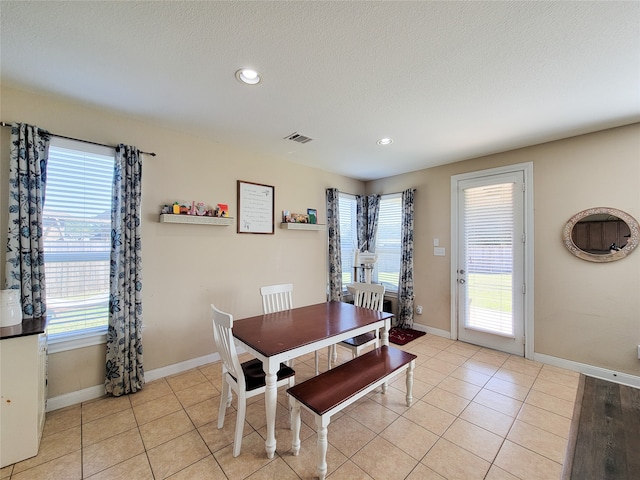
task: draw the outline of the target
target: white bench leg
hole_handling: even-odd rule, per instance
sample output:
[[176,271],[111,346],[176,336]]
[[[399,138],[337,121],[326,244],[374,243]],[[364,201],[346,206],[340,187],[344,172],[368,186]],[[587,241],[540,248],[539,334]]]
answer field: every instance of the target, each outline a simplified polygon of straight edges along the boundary
[[291,414],[292,445],[292,452],[295,457],[299,454],[301,442],[300,441],[300,432],[301,420],[300,403],[292,397],[290,395],[290,400],[292,409]]
[[317,469],[319,480],[325,480],[327,472],[326,453],[327,453],[328,443],[327,434],[330,417],[316,416],[317,436],[317,448],[318,460]]
[[415,360],[410,362],[410,363],[407,369],[406,376],[406,403],[408,407],[412,407],[413,396],[412,398],[413,376],[413,372],[415,364]]

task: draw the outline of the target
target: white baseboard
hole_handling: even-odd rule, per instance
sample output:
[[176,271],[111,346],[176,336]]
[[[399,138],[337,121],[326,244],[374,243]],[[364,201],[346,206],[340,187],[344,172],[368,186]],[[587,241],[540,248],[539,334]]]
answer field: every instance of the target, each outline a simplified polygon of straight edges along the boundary
[[[104,385],[98,385],[47,399],[46,411],[52,411],[83,402],[102,397],[106,394]],[[181,362],[145,372],[145,381],[150,382],[165,377],[180,373],[200,366],[219,361],[220,357],[218,353],[211,354]],[[238,349],[238,353],[242,353],[242,349]]]
[[538,353],[534,353],[534,360],[543,363],[578,372],[586,375],[637,388],[640,388],[640,377],[628,374],[618,372],[590,365],[572,361],[547,355]]

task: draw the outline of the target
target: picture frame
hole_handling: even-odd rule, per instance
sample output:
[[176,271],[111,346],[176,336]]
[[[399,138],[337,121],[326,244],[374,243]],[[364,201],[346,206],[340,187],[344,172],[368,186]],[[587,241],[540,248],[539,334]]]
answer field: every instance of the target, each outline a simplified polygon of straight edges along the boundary
[[274,234],[275,230],[274,225],[275,188],[274,186],[239,180],[237,182],[237,210],[238,214],[237,225],[237,233],[264,234]]
[[307,212],[310,225],[311,224],[317,224],[317,210],[315,209],[307,209]]

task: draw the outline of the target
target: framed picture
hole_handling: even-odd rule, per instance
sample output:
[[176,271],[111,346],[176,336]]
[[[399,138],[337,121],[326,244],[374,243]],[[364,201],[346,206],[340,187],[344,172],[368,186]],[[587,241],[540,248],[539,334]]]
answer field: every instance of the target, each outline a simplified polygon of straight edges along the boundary
[[308,219],[309,223],[312,224],[316,224],[317,222],[317,210],[315,209],[307,209]]
[[275,190],[273,186],[249,182],[238,180],[237,185],[238,216],[237,223],[237,233],[274,234],[274,218]]

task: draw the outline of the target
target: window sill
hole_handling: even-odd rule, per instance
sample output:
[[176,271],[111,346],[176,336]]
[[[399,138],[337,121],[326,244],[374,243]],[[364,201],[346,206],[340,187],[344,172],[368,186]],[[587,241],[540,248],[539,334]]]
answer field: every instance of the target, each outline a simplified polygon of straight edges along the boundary
[[48,354],[52,354],[102,344],[106,344],[106,328],[101,330],[85,333],[81,333],[55,337],[54,338],[48,337]]

